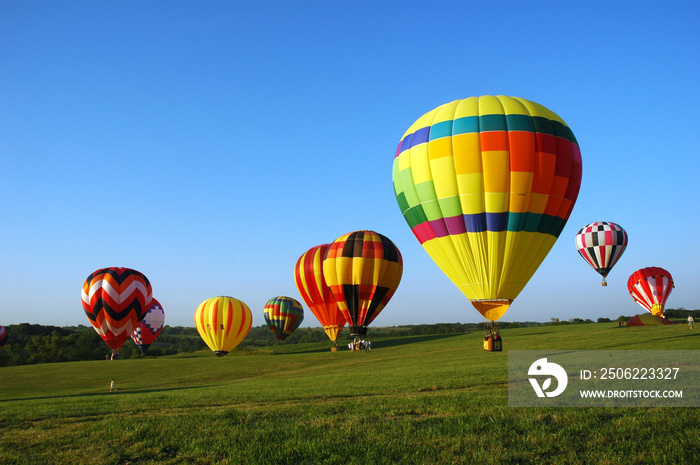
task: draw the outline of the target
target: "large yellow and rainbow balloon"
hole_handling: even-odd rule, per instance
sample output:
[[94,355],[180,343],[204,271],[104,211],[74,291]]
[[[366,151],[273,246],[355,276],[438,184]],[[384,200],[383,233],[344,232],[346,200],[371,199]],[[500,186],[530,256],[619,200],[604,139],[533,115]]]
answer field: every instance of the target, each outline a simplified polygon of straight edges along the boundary
[[393,180],[396,197],[402,213],[417,239],[440,268],[466,296],[484,317],[492,321],[501,318],[535,272],[564,228],[578,195],[582,173],[581,155],[578,144],[571,130],[558,115],[541,105],[521,98],[501,96],[482,96],[453,101],[426,113],[407,130],[398,145],[393,164]]

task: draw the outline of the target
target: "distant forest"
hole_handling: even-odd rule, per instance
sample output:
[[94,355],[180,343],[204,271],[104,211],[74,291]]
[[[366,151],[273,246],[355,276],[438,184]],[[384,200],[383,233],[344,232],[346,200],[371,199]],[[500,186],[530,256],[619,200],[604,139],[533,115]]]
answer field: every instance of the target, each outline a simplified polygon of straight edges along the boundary
[[[0,366],[6,366],[91,360],[103,360],[110,357],[111,350],[91,326],[82,325],[69,327],[46,326],[35,324],[24,323],[6,326],[8,333],[8,342],[5,348],[0,348]],[[169,326],[166,324],[155,343],[149,347],[145,356],[152,357],[199,351],[208,349],[194,327]],[[250,350],[278,345],[323,342],[331,343],[321,328],[299,328],[291,335],[283,341],[276,340],[267,326],[263,325],[252,328],[236,350]],[[483,323],[440,323],[389,327],[370,327],[368,339],[420,335],[469,333],[483,330]],[[593,320],[575,318],[567,321],[560,321],[556,319],[546,323],[536,322],[499,322],[498,326],[503,329],[531,326],[594,323]],[[665,316],[670,319],[686,319],[690,313],[700,323],[700,310],[679,309],[665,309]],[[128,339],[119,351],[120,358],[140,358],[144,356],[131,339]],[[342,346],[352,339],[345,329],[337,342]],[[624,321],[631,317],[621,316],[616,319],[598,318],[597,323]]]

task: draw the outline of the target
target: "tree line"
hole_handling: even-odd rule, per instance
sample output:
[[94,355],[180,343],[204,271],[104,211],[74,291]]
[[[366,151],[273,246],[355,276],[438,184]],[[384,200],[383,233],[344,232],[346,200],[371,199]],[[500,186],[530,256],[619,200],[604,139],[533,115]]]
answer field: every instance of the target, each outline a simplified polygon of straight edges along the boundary
[[[94,360],[103,360],[110,357],[111,350],[91,326],[82,325],[67,327],[48,326],[35,324],[23,323],[6,326],[9,336],[8,343],[4,349],[0,349],[0,366],[4,367],[8,366],[47,363]],[[155,343],[148,348],[146,356],[153,357],[205,350],[209,349],[194,327],[169,326],[165,325]],[[331,344],[322,328],[299,328],[283,341],[276,340],[273,334],[266,325],[253,327],[238,347],[245,349],[252,349],[277,345],[324,342]],[[439,323],[370,328],[370,338],[379,338],[423,335],[467,333],[484,330],[484,323]],[[589,319],[574,318],[569,320],[552,319],[549,323],[533,322],[499,322],[498,326],[502,329],[539,325],[582,324],[595,322]],[[668,319],[685,319],[690,314],[699,322],[700,310],[688,310],[680,308],[664,310]],[[132,340],[128,339],[119,351],[121,358],[140,358],[144,356]],[[343,330],[337,343],[346,344],[352,339],[347,330]],[[621,316],[616,319],[598,318],[597,323],[625,321],[631,317]]]

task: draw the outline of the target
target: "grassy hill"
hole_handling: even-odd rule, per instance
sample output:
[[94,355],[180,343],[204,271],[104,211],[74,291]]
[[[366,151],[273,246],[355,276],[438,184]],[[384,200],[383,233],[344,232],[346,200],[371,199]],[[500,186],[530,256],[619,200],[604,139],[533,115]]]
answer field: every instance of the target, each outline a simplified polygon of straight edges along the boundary
[[[196,464],[223,463],[330,463],[335,464],[414,463],[696,463],[700,453],[700,414],[696,408],[507,408],[507,351],[519,349],[700,349],[700,332],[691,331],[684,325],[657,327],[618,328],[616,323],[511,328],[504,332],[505,352],[489,353],[482,351],[482,334],[413,336],[373,339],[373,352],[329,352],[327,342],[287,346],[288,353],[274,353],[272,349],[246,350],[218,359],[210,352],[137,360],[74,362],[0,368],[0,462],[7,464],[36,463],[90,463],[113,464],[142,463]],[[114,379],[118,392],[109,393],[109,379]]]

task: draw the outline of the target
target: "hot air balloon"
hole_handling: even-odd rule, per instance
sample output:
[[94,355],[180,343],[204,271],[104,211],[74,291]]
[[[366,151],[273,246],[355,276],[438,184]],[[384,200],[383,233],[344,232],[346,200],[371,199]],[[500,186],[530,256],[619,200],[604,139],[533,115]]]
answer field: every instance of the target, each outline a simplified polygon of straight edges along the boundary
[[602,221],[588,224],[579,230],[575,239],[576,246],[579,253],[603,278],[602,285],[607,286],[605,279],[610,271],[620,258],[628,245],[628,236],[626,231],[620,226],[615,223]]
[[667,325],[674,324],[673,322],[662,317],[655,316],[649,313],[637,315],[629,319],[624,325],[629,327],[633,326],[644,326]]
[[501,318],[535,272],[564,228],[578,195],[582,173],[580,150],[572,131],[558,115],[541,105],[521,98],[501,96],[482,96],[453,101],[426,113],[409,128],[401,139],[395,155],[392,174],[396,198],[404,218],[423,247],[440,268],[464,294],[486,319],[495,321]]
[[8,332],[6,328],[0,325],[0,348],[4,348],[7,345],[8,341]]
[[674,282],[670,273],[664,269],[659,267],[648,267],[636,271],[628,278],[628,290],[635,301],[649,312],[658,317],[664,317],[663,313],[665,304],[674,286]]
[[264,316],[266,323],[275,336],[279,340],[284,340],[296,330],[303,320],[303,309],[301,304],[293,298],[282,296],[271,298],[264,307]]
[[217,356],[222,357],[235,348],[248,334],[252,324],[252,314],[249,308],[243,301],[230,297],[220,296],[205,300],[198,307],[195,313],[195,325],[200,335],[207,345]]
[[352,336],[366,336],[367,328],[387,304],[396,290],[402,277],[403,263],[401,254],[393,242],[386,237],[373,231],[355,231],[337,238],[327,249],[323,263],[323,272],[326,282],[346,319]]
[[160,333],[164,325],[164,311],[160,303],[154,298],[153,298],[146,315],[134,332],[132,333],[131,337],[134,342],[139,348],[144,355],[148,348],[153,342],[154,342]]
[[337,339],[346,322],[345,317],[339,308],[327,284],[323,274],[323,258],[329,247],[329,243],[313,247],[306,252],[297,260],[294,272],[296,286],[303,299],[322,326],[327,335],[337,349]]
[[140,272],[129,268],[111,267],[97,270],[88,276],[83,285],[81,294],[83,308],[90,322],[96,331],[113,351],[117,351],[128,337],[132,334],[146,314],[152,299],[152,291],[150,281]]

